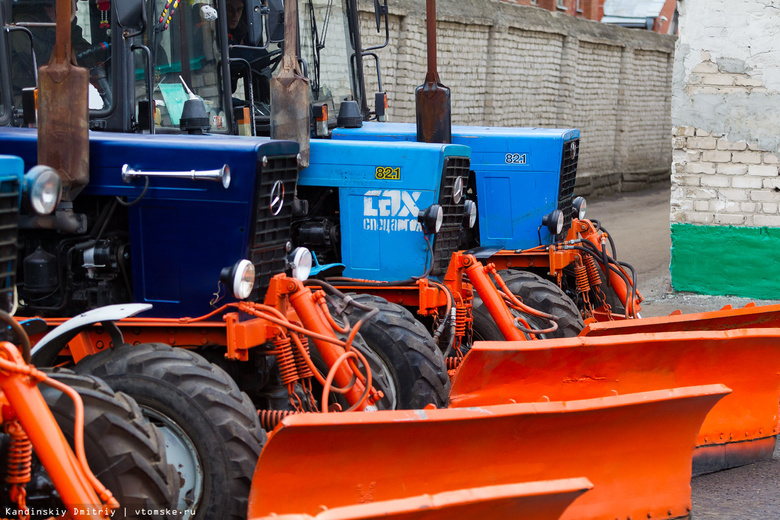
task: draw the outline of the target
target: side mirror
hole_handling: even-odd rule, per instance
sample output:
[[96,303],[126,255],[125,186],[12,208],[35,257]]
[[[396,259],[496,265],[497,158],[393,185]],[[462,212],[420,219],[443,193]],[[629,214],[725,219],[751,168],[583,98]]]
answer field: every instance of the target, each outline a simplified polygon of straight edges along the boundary
[[246,0],[244,11],[248,25],[247,40],[246,45],[255,47],[260,45],[263,39],[263,26],[264,18],[268,12],[268,8],[264,7],[261,0]]
[[269,11],[268,16],[268,25],[267,27],[269,42],[274,43],[279,43],[284,41],[284,0],[266,0]]
[[147,20],[146,15],[145,4],[144,0],[114,0],[112,3],[115,10],[118,24],[121,28],[129,30],[135,30],[141,32],[145,31]]
[[381,32],[381,21],[383,17],[385,20],[385,24],[389,26],[388,20],[387,20],[389,12],[387,4],[387,0],[384,0],[384,4],[380,4],[380,0],[374,0],[374,10],[376,26],[377,32]]

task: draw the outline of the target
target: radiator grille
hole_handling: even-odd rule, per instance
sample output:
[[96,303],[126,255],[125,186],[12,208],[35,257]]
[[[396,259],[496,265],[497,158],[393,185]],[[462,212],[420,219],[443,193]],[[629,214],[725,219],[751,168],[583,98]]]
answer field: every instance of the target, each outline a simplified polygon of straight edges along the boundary
[[0,182],[0,309],[9,311],[16,280],[17,246],[19,209],[20,184],[18,179],[8,179]]
[[[453,253],[459,249],[461,238],[461,232],[463,220],[466,186],[469,176],[470,160],[465,157],[446,157],[444,165],[444,172],[440,189],[439,203],[443,210],[444,217],[440,231],[436,234],[434,242],[434,255],[431,275],[438,276],[445,274]],[[461,200],[455,205],[453,198],[453,189],[457,177],[462,177],[463,185]]]
[[562,235],[565,235],[571,227],[573,215],[572,201],[575,184],[580,147],[580,143],[579,139],[573,139],[564,142],[562,156],[559,190],[558,203],[558,209],[562,211],[564,215],[564,224]]
[[[254,264],[256,273],[255,285],[250,300],[259,302],[263,298],[273,275],[283,272],[286,266],[287,247],[291,240],[292,207],[298,176],[298,163],[295,155],[285,155],[283,156],[267,156],[267,166],[262,166],[262,160],[258,163],[255,202],[255,218],[250,240],[250,260]],[[278,200],[281,195],[281,208]]]

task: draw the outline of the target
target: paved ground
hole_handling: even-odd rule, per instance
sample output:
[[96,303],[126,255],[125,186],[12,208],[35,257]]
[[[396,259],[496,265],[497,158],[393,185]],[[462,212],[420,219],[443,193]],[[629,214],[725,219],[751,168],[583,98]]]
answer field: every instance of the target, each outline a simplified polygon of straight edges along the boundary
[[[670,260],[669,207],[669,186],[665,185],[643,191],[590,201],[586,217],[599,220],[615,239],[619,259],[632,265],[637,271],[639,288],[646,299],[643,303],[643,316],[664,316],[677,309],[687,312],[699,312],[718,309],[728,304],[740,307],[753,300],[733,297],[715,297],[673,292],[668,268]],[[699,477],[692,480],[693,504],[693,520],[780,520],[780,449],[775,449],[774,460]],[[765,303],[779,303],[756,301],[758,305]]]

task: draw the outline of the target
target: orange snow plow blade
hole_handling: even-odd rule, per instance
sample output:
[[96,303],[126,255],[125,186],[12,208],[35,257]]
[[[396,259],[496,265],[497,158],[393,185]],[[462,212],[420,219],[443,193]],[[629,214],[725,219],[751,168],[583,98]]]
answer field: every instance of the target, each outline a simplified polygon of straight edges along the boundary
[[453,381],[451,393],[451,406],[479,406],[517,401],[584,399],[680,386],[721,383],[732,389],[732,394],[716,405],[703,424],[697,439],[698,448],[694,456],[694,475],[771,458],[778,429],[778,401],[780,397],[780,329],[751,329],[747,330],[643,334],[603,337],[578,337],[529,343],[481,342],[467,354]]
[[478,487],[584,477],[593,483],[594,489],[576,499],[561,517],[569,519],[636,518],[680,518],[690,512],[691,459],[697,432],[708,411],[730,390],[722,385],[708,385],[576,401],[510,404],[470,408],[293,415],[283,420],[272,434],[257,463],[249,504],[249,518],[289,514],[315,515],[327,509],[470,489]]
[[579,336],[601,336],[623,334],[663,332],[725,330],[744,328],[780,328],[780,305],[757,306],[749,304],[743,308],[734,309],[729,306],[717,311],[687,314],[673,314],[669,316],[616,321],[606,321],[587,325]]
[[251,518],[250,520],[367,520],[379,519],[394,520],[466,520],[500,518],[510,519],[521,518],[525,520],[557,520],[574,500],[593,486],[586,478],[571,479],[491,486],[392,500],[329,509],[314,516],[302,514],[280,515]]

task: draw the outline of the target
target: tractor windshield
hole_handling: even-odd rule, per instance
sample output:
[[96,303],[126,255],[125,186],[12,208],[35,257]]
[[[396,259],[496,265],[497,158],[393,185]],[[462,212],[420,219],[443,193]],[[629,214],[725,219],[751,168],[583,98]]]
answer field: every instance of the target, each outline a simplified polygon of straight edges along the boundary
[[348,23],[347,6],[343,0],[303,0],[299,6],[299,29],[301,36],[301,55],[308,67],[308,72],[312,93],[312,103],[326,103],[330,105],[329,116],[335,122],[341,100],[354,99],[352,58],[354,51]]
[[[11,64],[12,88],[15,106],[21,106],[21,93],[23,88],[36,86],[36,68],[48,63],[52,53],[56,39],[55,16],[55,0],[15,0],[12,4],[11,23],[21,30],[14,30],[9,33]],[[89,97],[89,108],[96,111],[107,110],[112,106],[111,78],[109,8],[110,3],[101,0],[89,2],[72,0],[71,5],[72,13],[71,38],[78,65],[87,68],[90,74]]]
[[[311,93],[311,103],[328,103],[329,123],[335,124],[340,104],[345,99],[355,99],[354,53],[348,15],[348,0],[299,0],[298,6],[301,68],[310,81]],[[256,109],[255,118],[258,135],[269,135],[269,80],[277,71],[281,56],[281,40],[271,39],[270,43],[263,40],[262,47],[251,52],[247,47],[231,47],[231,69],[234,76],[233,85],[234,106],[246,106],[251,94]],[[253,81],[247,81],[246,69],[251,67]]]
[[[153,85],[153,97],[156,108],[155,122],[157,128],[178,131],[184,103],[193,96],[204,100],[209,116],[210,132],[222,133],[228,131],[225,109],[225,93],[218,42],[218,22],[217,0],[198,2],[171,0],[150,0],[150,26],[144,37],[144,43],[149,49],[152,56],[154,74]],[[142,60],[138,59],[135,70],[135,88],[137,98],[146,97],[147,79]]]

